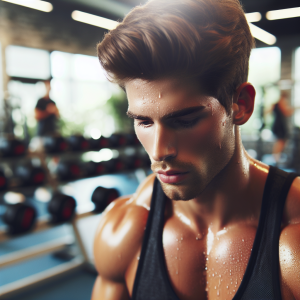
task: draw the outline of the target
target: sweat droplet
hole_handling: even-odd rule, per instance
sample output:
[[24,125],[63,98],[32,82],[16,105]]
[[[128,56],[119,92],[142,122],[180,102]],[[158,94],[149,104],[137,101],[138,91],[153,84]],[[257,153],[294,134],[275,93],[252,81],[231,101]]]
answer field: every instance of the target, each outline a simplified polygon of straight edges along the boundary
[[137,259],[138,260],[141,258],[138,256]]
[[221,295],[220,294],[220,291],[218,289],[217,291],[217,296]]
[[179,248],[176,249],[179,250]]
[[176,271],[176,275],[178,275],[178,271]]
[[242,239],[242,242],[244,242],[244,239]]
[[160,92],[158,97],[161,98],[161,94]]
[[199,233],[198,232],[198,237],[197,235],[196,240],[201,240],[203,236]]

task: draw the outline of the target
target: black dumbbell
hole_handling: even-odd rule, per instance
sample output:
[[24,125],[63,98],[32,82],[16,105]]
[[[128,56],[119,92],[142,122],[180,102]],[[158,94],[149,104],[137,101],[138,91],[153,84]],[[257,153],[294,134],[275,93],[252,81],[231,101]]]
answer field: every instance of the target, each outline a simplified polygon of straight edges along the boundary
[[92,139],[92,137],[89,141],[91,151],[92,150],[100,150],[104,148],[108,148],[110,147],[110,143],[109,139],[102,136],[98,139]]
[[104,163],[102,162],[96,162],[90,161],[86,163],[85,162],[84,169],[85,176],[97,176],[102,175],[106,173],[107,173],[107,169]]
[[113,158],[115,159],[110,159],[112,160],[102,162],[105,167],[107,171],[107,173],[114,173],[124,171],[126,168],[126,166],[123,161],[119,158]]
[[48,136],[43,138],[43,142],[44,148],[47,153],[61,153],[65,152],[68,148],[68,144],[66,140],[63,137],[59,136]]
[[25,143],[21,140],[17,139],[13,137],[1,137],[0,140],[0,155],[4,157],[15,157],[24,155],[26,152],[26,148],[27,150]]
[[69,137],[68,136],[67,140],[70,150],[75,151],[85,151],[89,150],[90,145],[89,141],[82,136],[80,135],[73,135]]
[[109,138],[110,145],[112,148],[116,148],[123,147],[128,145],[128,141],[125,135],[120,133],[113,133]]
[[3,191],[7,189],[8,185],[8,180],[6,176],[5,175],[4,171],[1,168],[0,170],[0,191]]
[[93,210],[97,213],[100,213],[104,211],[107,206],[113,201],[119,197],[119,192],[114,188],[106,188],[99,186],[94,190],[94,191],[91,198],[92,201],[95,205],[95,209]]
[[78,179],[82,177],[82,170],[80,164],[79,165],[77,161],[60,161],[57,166],[56,173],[57,176],[59,180],[65,181],[66,180],[74,180]]
[[49,221],[53,224],[58,224],[67,222],[72,220],[75,214],[76,202],[74,198],[68,195],[67,195],[60,193],[55,193],[52,197],[48,204],[48,211],[51,217]]
[[141,145],[140,142],[137,137],[135,133],[125,133],[124,136],[125,137],[127,141],[127,145],[132,146],[137,146]]
[[122,162],[124,163],[126,171],[127,170],[133,170],[144,167],[143,162],[143,161],[139,156],[133,155],[129,155],[131,156],[125,156],[121,158]]
[[18,179],[20,183],[20,185],[25,186],[37,186],[43,184],[46,180],[46,174],[45,170],[41,167],[32,166],[31,164],[26,164],[24,165],[20,165],[16,167],[15,171],[15,175]]
[[36,222],[37,217],[37,213],[35,208],[31,204],[24,203],[25,199],[24,195],[16,193],[9,192],[5,195],[9,196],[6,198],[12,198],[15,200],[6,203],[6,210],[2,218],[4,222],[8,227],[8,234],[14,235],[18,234],[22,234],[28,232],[33,229]]

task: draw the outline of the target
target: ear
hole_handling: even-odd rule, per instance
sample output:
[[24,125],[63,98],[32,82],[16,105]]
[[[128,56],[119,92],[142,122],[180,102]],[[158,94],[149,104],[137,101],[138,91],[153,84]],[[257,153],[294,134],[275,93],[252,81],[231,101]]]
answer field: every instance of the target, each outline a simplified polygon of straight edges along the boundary
[[249,83],[242,83],[238,88],[235,93],[233,97],[233,101],[232,110],[233,124],[238,125],[242,125],[248,121],[252,114],[254,109],[255,95],[256,93],[254,87]]

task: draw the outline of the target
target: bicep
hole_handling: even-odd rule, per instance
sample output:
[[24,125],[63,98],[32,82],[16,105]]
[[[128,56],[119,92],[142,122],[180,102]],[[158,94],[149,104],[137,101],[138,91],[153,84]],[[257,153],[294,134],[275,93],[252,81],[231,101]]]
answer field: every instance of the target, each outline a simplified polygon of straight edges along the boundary
[[121,282],[116,282],[108,280],[100,276],[98,276],[95,282],[92,294],[91,300],[103,300],[101,299],[110,300],[129,300],[130,298],[127,289],[126,284]]
[[296,300],[300,300],[300,238],[300,224],[288,225],[282,232],[280,240],[280,267],[282,282],[288,288],[290,292]]

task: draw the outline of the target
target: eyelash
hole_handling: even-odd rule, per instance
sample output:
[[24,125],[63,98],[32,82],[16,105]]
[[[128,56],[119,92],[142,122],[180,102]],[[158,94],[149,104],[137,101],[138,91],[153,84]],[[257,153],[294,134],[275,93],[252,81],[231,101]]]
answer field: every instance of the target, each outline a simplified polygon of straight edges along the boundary
[[[194,126],[200,118],[195,118],[197,119],[194,119],[190,121],[177,120],[172,123],[175,123],[175,126],[178,126],[184,128],[190,128]],[[137,126],[141,126],[145,128],[151,127],[149,125],[149,123],[151,121],[143,121],[145,122],[141,122],[137,124]],[[144,123],[148,123],[148,124],[146,124]]]

